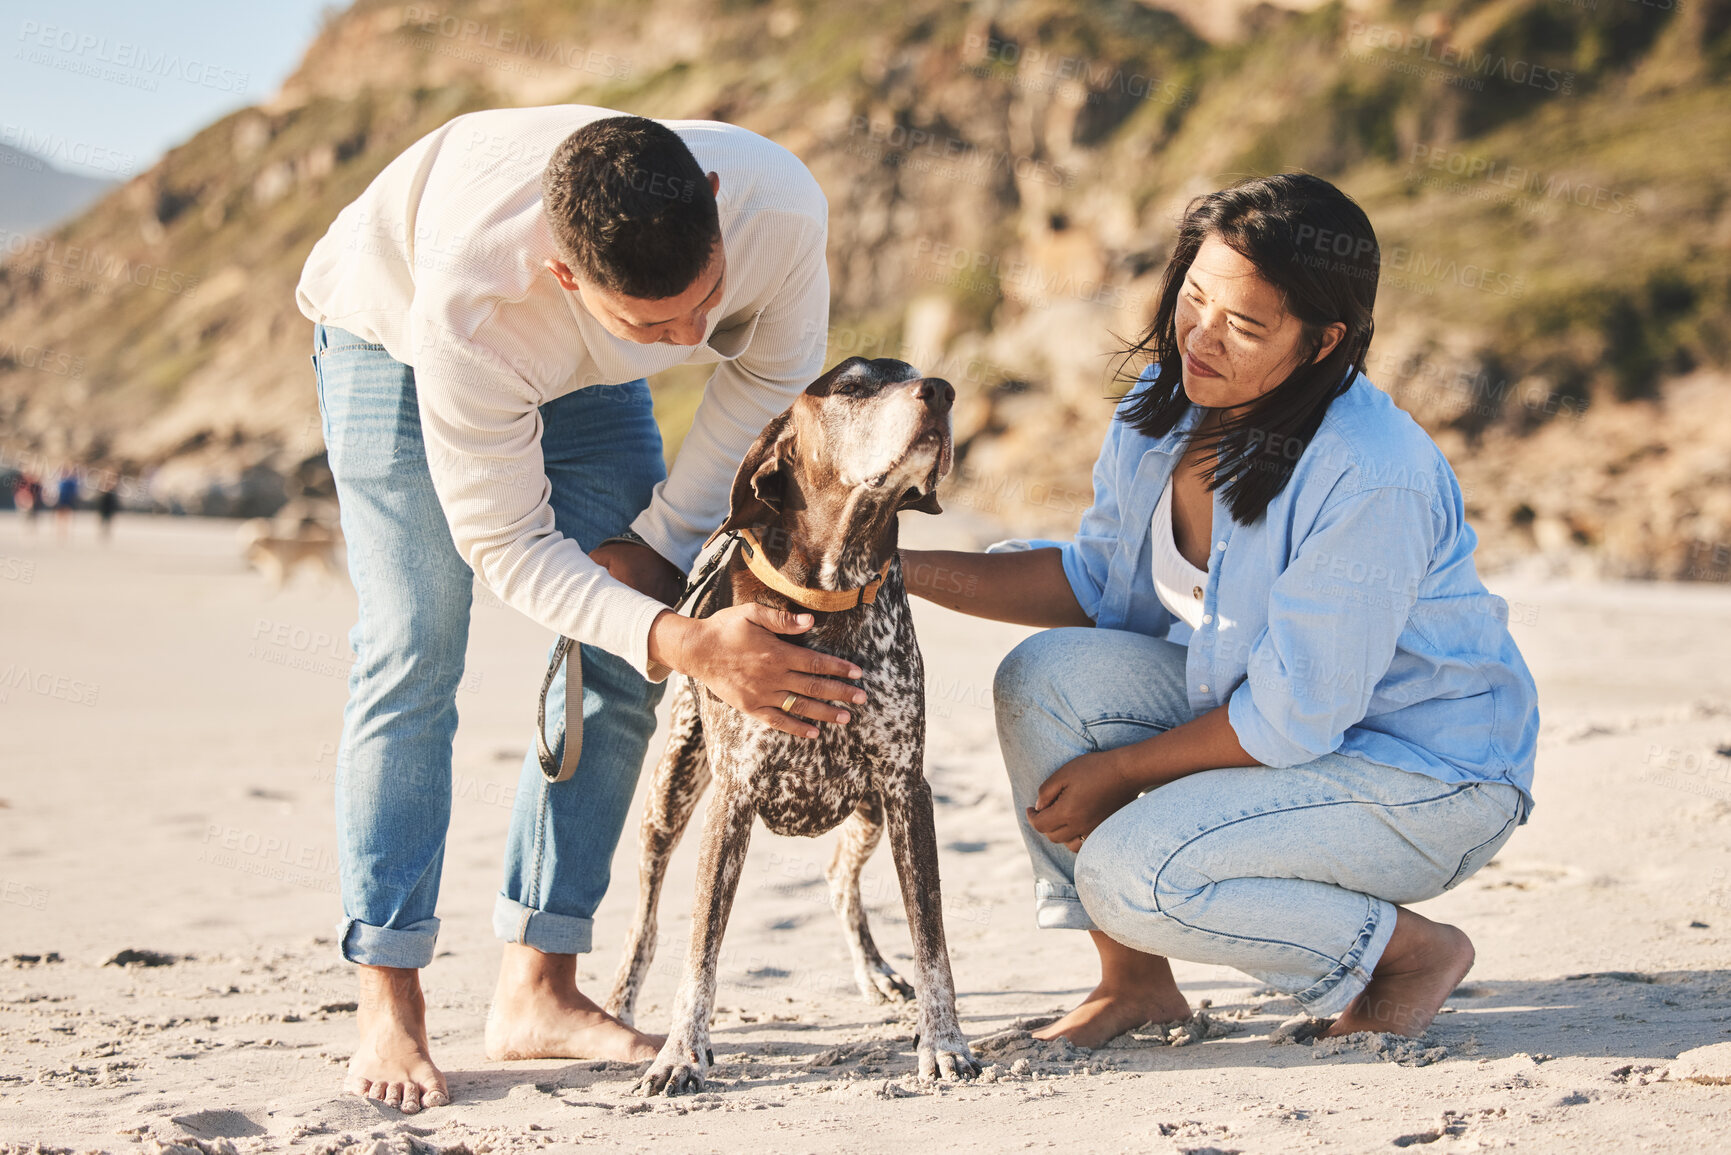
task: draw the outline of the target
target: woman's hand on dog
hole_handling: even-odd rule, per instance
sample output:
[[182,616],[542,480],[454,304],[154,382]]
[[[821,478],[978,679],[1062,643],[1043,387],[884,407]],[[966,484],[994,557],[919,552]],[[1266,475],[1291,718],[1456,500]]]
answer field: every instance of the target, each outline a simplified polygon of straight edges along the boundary
[[753,602],[724,609],[707,618],[693,619],[665,611],[651,624],[649,658],[696,679],[729,705],[775,729],[804,738],[819,737],[813,722],[844,724],[852,719],[848,710],[834,703],[864,704],[865,691],[841,679],[858,679],[863,672],[849,661],[782,641],[777,635],[803,633],[813,625],[812,615],[792,613]]
[[1108,817],[1136,798],[1143,787],[1131,774],[1118,750],[1085,754],[1065,764],[1043,783],[1034,806],[1026,809],[1031,826],[1051,842],[1064,845],[1073,851]]

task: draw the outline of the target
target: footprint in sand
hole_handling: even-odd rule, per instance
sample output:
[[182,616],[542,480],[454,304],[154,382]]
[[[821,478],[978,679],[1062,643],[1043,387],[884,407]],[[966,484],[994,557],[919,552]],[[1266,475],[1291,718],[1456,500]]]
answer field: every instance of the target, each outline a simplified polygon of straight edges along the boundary
[[1481,890],[1504,889],[1530,890],[1563,884],[1581,872],[1569,867],[1541,863],[1519,862],[1511,863],[1495,857],[1475,877],[1475,888]]
[[246,1138],[268,1134],[267,1128],[251,1117],[241,1111],[229,1109],[207,1109],[193,1113],[172,1116],[169,1121],[193,1137],[204,1140]]
[[64,961],[59,952],[48,952],[44,954],[36,954],[18,953],[10,956],[10,961],[13,966],[21,967],[60,963]]
[[[400,1113],[373,1099],[353,1095],[329,1096],[322,1095],[293,1102],[280,1102],[267,1105],[263,1115],[274,1120],[277,1127],[288,1130],[291,1135],[339,1134],[346,1131],[367,1132],[384,1123],[398,1123],[403,1119]],[[199,1114],[212,1115],[225,1113],[207,1111]]]
[[149,950],[126,948],[107,958],[101,965],[126,967],[132,965],[151,967],[169,966],[181,961],[190,961],[192,956],[180,956],[168,953]]
[[1390,1033],[1361,1032],[1349,1035],[1317,1038],[1312,1045],[1312,1059],[1322,1059],[1351,1054],[1365,1054],[1403,1066],[1416,1067],[1426,1066],[1449,1057],[1449,1048],[1441,1045],[1427,1045],[1423,1039],[1414,1039]]
[[1402,1148],[1433,1143],[1444,1138],[1455,1138],[1464,1134],[1467,1128],[1467,1121],[1455,1116],[1453,1111],[1444,1112],[1443,1121],[1438,1128],[1398,1136],[1391,1141],[1393,1146]]
[[1637,984],[1654,984],[1659,981],[1657,977],[1638,972],[1626,971],[1602,971],[1571,974],[1564,977],[1566,981],[1603,980]]

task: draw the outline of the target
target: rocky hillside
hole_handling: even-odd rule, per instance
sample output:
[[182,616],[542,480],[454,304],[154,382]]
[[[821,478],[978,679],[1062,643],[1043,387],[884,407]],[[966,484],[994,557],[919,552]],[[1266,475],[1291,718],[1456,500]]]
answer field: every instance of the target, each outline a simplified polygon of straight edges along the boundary
[[[834,354],[902,354],[958,384],[959,469],[951,501],[1039,530],[1066,530],[1089,498],[1087,468],[1110,410],[1119,341],[1139,329],[1184,202],[1241,175],[1302,168],[1329,176],[1366,204],[1385,249],[1372,375],[1435,434],[1461,473],[1489,567],[1536,554],[1557,565],[1622,575],[1724,579],[1731,564],[1731,174],[1731,0],[1495,0],[1238,3],[1033,0],[829,4],[816,0],[648,0],[628,7],[589,0],[467,0],[434,8],[362,1],[328,20],[298,72],[269,103],[223,118],[48,238],[9,237],[0,282],[0,465],[69,460],[148,477],[154,498],[200,512],[256,512],[324,485],[304,323],[291,298],[302,259],[338,209],[407,143],[457,113],[488,106],[580,101],[654,115],[725,118],[772,136],[806,159],[830,196]],[[701,380],[677,373],[656,385],[671,445],[689,416]]]

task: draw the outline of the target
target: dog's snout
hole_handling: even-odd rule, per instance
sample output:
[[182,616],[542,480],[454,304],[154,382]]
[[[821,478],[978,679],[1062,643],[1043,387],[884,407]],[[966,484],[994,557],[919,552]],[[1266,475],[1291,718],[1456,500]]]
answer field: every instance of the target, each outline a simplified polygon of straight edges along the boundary
[[936,412],[942,413],[949,411],[953,404],[955,396],[955,390],[949,382],[940,378],[924,378],[914,383],[915,396]]

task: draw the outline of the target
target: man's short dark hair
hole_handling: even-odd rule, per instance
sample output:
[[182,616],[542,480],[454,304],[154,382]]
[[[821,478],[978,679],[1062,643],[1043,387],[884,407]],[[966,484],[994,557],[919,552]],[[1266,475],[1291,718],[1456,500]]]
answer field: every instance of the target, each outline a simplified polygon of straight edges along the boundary
[[684,293],[707,266],[720,236],[718,209],[708,178],[682,139],[663,124],[638,116],[617,116],[594,121],[573,133],[556,148],[543,174],[543,201],[560,254],[576,271],[610,291],[645,299],[670,298]]

